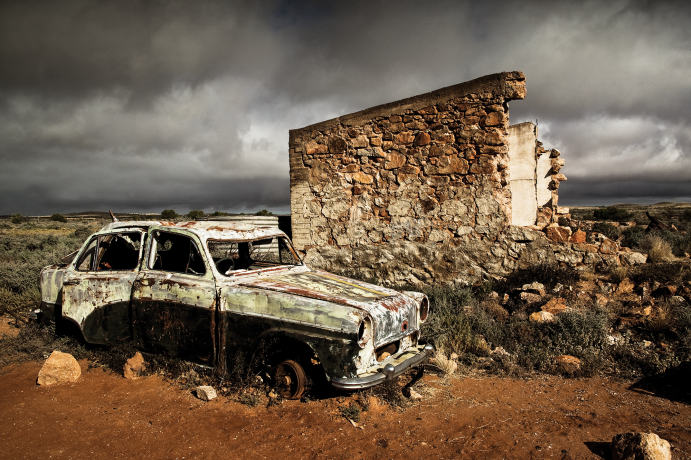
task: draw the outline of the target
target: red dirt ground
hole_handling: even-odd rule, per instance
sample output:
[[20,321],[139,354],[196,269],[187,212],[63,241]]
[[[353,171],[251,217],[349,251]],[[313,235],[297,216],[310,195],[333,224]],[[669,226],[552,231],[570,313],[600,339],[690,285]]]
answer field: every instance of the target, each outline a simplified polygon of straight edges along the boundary
[[530,380],[499,378],[462,378],[444,379],[427,373],[415,387],[425,398],[402,411],[373,401],[370,410],[362,413],[362,429],[356,428],[340,415],[339,406],[347,405],[353,396],[309,402],[286,401],[277,406],[250,408],[222,396],[211,402],[202,401],[156,376],[132,381],[97,368],[86,371],[77,383],[38,388],[35,381],[42,363],[27,363],[0,369],[0,456],[4,459],[93,459],[139,458],[162,459],[223,458],[253,459],[300,458],[310,459],[441,458],[525,459],[552,458],[562,459],[607,458],[608,443],[615,434],[627,431],[654,432],[672,443],[674,459],[691,458],[691,405],[630,389],[627,385],[600,378],[573,380],[547,376]]

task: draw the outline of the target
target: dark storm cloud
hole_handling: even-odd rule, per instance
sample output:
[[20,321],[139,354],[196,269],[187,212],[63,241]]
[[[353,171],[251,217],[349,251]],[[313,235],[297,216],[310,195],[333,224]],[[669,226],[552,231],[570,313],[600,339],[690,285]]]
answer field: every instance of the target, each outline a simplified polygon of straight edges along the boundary
[[71,1],[57,2],[3,2],[0,11],[0,212],[44,213],[113,206],[123,210],[159,210],[165,207],[241,210],[267,207],[289,210],[287,130],[499,71],[522,70],[527,76],[528,98],[510,103],[512,123],[538,119],[542,141],[563,151],[569,180],[561,187],[562,203],[620,198],[645,199],[643,189],[660,198],[689,196],[683,182],[691,182],[691,82],[691,5],[687,2],[391,2],[233,2]]

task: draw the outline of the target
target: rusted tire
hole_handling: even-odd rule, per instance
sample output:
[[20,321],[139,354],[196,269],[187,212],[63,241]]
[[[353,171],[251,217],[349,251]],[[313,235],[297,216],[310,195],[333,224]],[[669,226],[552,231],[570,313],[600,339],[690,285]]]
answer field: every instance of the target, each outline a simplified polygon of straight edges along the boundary
[[274,374],[276,386],[276,392],[286,399],[298,399],[302,397],[307,387],[307,377],[304,369],[301,364],[293,360],[285,360],[278,365]]

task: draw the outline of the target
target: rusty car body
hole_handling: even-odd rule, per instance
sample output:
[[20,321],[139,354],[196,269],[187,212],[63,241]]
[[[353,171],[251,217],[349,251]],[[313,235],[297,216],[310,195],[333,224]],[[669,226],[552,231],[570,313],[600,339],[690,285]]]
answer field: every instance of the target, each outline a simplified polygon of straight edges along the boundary
[[160,221],[112,222],[87,239],[70,262],[44,268],[40,274],[41,310],[44,321],[59,320],[76,325],[87,343],[108,344],[129,340],[142,350],[174,356],[226,372],[230,355],[236,350],[253,353],[261,343],[278,343],[281,359],[272,371],[284,397],[299,398],[304,392],[309,368],[316,365],[331,384],[338,389],[362,389],[381,383],[424,361],[432,352],[431,345],[421,345],[419,329],[429,314],[429,301],[423,293],[401,292],[309,268],[302,262],[285,233],[276,228],[254,226],[225,221],[161,222]]

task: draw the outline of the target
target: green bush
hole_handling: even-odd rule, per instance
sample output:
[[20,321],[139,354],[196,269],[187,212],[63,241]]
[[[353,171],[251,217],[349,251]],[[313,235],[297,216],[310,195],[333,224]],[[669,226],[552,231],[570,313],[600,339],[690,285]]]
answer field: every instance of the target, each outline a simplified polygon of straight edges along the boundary
[[61,214],[56,213],[52,215],[51,214],[50,220],[53,221],[65,223],[67,221],[66,217]]
[[593,232],[600,233],[604,235],[609,239],[616,240],[619,236],[619,229],[611,224],[604,222],[598,222],[593,225]]
[[11,223],[16,224],[20,224],[26,221],[26,219],[22,214],[18,213],[14,214],[13,214],[10,219]]
[[82,226],[74,230],[74,234],[73,234],[76,239],[82,243],[93,233],[97,230],[95,230],[87,226]]
[[187,215],[188,218],[192,220],[198,220],[204,217],[205,215],[204,211],[200,210],[191,210]]
[[211,216],[218,217],[224,216],[228,216],[229,214],[230,213],[219,211],[215,211],[215,212],[211,214]]
[[635,248],[639,247],[641,239],[645,236],[645,229],[642,227],[637,225],[637,226],[627,228],[621,233],[624,237],[621,244],[623,246],[631,248]]
[[172,220],[177,218],[178,214],[172,209],[167,209],[161,212],[161,218],[164,220]]
[[579,274],[573,268],[560,266],[556,264],[542,264],[531,266],[525,269],[518,269],[511,273],[503,280],[493,282],[492,290],[501,294],[510,292],[525,285],[537,281],[543,284],[547,290],[551,290],[559,284],[566,286],[573,286],[579,279]]
[[255,213],[256,216],[273,216],[273,213],[265,209],[262,209],[262,210]]
[[618,208],[611,206],[611,207],[595,209],[593,213],[596,220],[600,220],[620,222],[625,222],[631,220],[633,214],[628,212],[622,208]]

